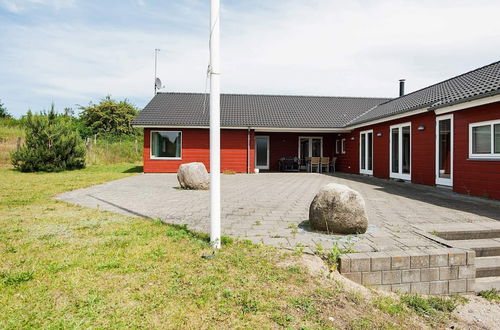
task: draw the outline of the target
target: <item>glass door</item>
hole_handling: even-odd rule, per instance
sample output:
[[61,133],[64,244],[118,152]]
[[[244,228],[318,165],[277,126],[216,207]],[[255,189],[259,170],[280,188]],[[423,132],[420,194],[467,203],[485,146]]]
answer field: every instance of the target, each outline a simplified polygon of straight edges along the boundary
[[453,184],[452,180],[453,176],[453,115],[448,115],[444,116],[436,117],[436,184],[441,185],[452,186]]
[[301,163],[305,165],[308,157],[323,157],[323,147],[322,143],[323,141],[321,137],[299,137],[299,152],[298,152]]
[[404,124],[395,125],[390,127],[390,177],[406,180],[411,180],[411,123],[406,123]]
[[373,131],[371,130],[369,131],[364,131],[360,133],[360,173],[363,174],[373,175]]
[[259,169],[264,169],[268,170],[269,168],[269,136],[256,136],[255,139],[255,167]]

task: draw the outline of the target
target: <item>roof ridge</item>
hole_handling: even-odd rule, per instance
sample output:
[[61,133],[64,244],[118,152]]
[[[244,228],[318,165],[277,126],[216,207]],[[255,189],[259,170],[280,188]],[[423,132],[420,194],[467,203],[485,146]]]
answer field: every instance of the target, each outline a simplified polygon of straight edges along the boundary
[[[379,99],[389,101],[393,98],[385,97],[377,97],[355,96],[338,96],[316,95],[305,95],[283,94],[262,94],[240,93],[221,93],[221,95],[242,96],[254,96],[277,97],[288,97],[321,98],[333,98],[356,99]],[[159,92],[156,94],[175,94],[196,95],[205,95],[210,93],[194,92],[177,92],[171,91],[173,92]]]
[[472,73],[476,71],[478,71],[490,66],[500,63],[500,61],[496,61],[491,63],[475,69],[469,71],[452,77],[442,81],[433,84],[414,91],[410,93],[397,97],[380,104],[378,105],[386,104],[390,102],[398,100],[405,97],[430,88],[449,81]]

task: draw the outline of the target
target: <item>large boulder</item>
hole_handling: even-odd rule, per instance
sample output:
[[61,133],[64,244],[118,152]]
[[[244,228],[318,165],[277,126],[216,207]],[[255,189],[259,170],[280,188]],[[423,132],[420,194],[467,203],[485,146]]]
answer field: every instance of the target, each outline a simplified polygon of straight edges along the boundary
[[331,183],[322,188],[315,197],[312,202],[309,209],[309,220],[312,228],[318,230],[325,231],[329,233],[348,234],[354,234],[365,233],[367,229],[368,223],[365,207],[365,203],[363,197],[356,191],[344,185]]
[[180,166],[177,172],[177,178],[181,187],[185,189],[201,190],[205,190],[209,189],[209,175],[204,164],[200,162],[193,162],[180,165]]

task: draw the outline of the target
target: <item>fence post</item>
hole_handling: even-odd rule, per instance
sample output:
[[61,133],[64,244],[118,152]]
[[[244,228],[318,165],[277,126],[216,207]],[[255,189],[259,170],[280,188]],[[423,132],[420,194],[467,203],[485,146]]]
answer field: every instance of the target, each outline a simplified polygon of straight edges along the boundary
[[138,153],[138,142],[136,138],[134,143],[135,153]]
[[87,136],[86,145],[87,152],[90,152],[91,146],[91,139],[88,137]]
[[94,145],[96,145],[97,135],[96,133],[94,136]]
[[20,137],[18,137],[17,140],[16,150],[19,151],[21,146],[22,138]]

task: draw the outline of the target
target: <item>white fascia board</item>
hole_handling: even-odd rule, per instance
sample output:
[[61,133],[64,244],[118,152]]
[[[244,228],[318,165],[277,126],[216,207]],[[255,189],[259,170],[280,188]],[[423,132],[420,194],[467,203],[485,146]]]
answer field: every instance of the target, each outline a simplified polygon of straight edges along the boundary
[[423,113],[430,111],[426,108],[420,108],[422,109],[418,109],[398,114],[387,117],[382,118],[354,125],[346,127],[347,128],[351,130],[359,128],[373,125],[389,121],[403,118]]
[[[287,128],[265,127],[221,127],[221,129],[242,129],[246,130],[251,129],[257,132],[295,132],[300,133],[300,132],[323,133],[346,133],[351,131],[349,129],[341,128]],[[133,127],[138,128],[153,128],[176,129],[209,129],[209,126],[183,126],[161,125],[133,125]]]
[[466,109],[482,105],[498,102],[500,102],[500,95],[495,95],[493,96],[487,97],[466,102],[449,106],[448,106],[434,110],[436,114],[436,115],[440,115],[452,112]]

